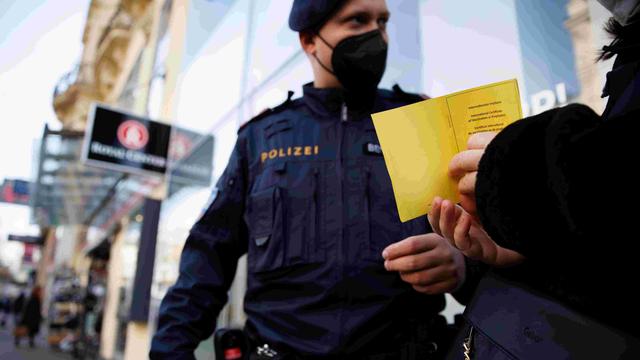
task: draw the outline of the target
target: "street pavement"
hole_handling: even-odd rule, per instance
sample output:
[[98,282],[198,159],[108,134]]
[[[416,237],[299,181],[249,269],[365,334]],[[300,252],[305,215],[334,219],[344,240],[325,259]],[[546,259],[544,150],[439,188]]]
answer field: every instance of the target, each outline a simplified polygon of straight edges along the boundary
[[57,350],[51,349],[46,342],[42,332],[35,338],[35,348],[30,348],[28,344],[28,339],[24,338],[21,345],[17,348],[15,347],[12,333],[13,329],[13,324],[7,324],[4,328],[0,328],[0,360],[69,360],[73,358],[68,354]]

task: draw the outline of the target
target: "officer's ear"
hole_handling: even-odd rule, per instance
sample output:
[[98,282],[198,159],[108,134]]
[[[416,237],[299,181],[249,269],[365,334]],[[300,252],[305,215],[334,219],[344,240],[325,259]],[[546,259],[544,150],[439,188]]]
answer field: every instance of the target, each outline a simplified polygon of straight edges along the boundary
[[299,33],[299,38],[301,46],[303,50],[306,54],[311,55],[316,52],[316,37],[315,32],[311,31],[302,31],[300,32]]

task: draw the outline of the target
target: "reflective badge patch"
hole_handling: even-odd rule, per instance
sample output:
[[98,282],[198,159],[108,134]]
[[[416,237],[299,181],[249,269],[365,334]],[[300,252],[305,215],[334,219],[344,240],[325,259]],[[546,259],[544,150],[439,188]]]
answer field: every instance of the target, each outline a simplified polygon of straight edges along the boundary
[[382,156],[382,152],[381,148],[379,144],[371,143],[365,143],[363,147],[364,153],[370,155]]

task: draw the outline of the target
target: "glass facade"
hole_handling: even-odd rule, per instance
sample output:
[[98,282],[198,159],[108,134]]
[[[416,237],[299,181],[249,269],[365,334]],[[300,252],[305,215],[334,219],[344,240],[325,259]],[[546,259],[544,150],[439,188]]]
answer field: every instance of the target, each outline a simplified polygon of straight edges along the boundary
[[[491,82],[514,78],[519,80],[525,113],[533,114],[570,101],[580,93],[575,67],[571,37],[564,24],[567,19],[567,0],[539,0],[528,2],[512,0],[498,0],[487,2],[472,2],[460,0],[388,0],[387,4],[392,14],[388,29],[391,40],[387,70],[380,86],[388,88],[397,82],[404,90],[436,96]],[[305,54],[301,51],[297,34],[289,30],[287,21],[292,0],[267,1],[249,0],[191,0],[189,7],[185,51],[176,99],[177,106],[174,124],[184,128],[213,135],[215,139],[213,182],[222,174],[234,145],[238,126],[266,108],[276,106],[285,100],[288,89],[301,96],[301,85],[312,80],[312,72]],[[155,318],[158,304],[168,287],[176,279],[180,251],[189,230],[215,193],[213,185],[208,188],[184,188],[163,203],[157,250],[156,272],[152,292],[153,303],[151,319]],[[223,315],[232,322],[241,320],[241,301],[244,279],[241,270],[232,294],[234,307]]]
[[513,78],[519,79],[524,115],[536,114],[558,105],[564,104],[577,97],[580,91],[576,73],[573,47],[570,34],[564,24],[568,17],[566,9],[569,0],[556,1],[540,0],[525,2],[511,0],[471,3],[460,0],[425,0],[420,2],[420,14],[424,62],[424,91],[433,97],[487,83]]

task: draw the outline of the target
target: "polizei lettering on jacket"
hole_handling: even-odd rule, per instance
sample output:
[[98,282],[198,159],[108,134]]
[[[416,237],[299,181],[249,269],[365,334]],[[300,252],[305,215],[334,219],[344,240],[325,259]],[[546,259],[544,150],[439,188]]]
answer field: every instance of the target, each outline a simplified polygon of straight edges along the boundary
[[277,158],[292,157],[296,157],[311,156],[318,155],[319,151],[319,145],[313,146],[294,146],[283,148],[274,148],[267,152],[262,152],[260,156],[262,164],[266,161]]

